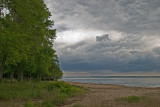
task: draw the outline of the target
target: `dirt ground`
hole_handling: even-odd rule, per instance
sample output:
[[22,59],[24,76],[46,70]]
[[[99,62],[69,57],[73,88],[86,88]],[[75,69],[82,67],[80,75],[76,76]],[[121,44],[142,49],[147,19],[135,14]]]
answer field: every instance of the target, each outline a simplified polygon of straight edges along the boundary
[[[81,86],[85,88],[86,89],[86,93],[83,95],[76,96],[67,100],[61,107],[160,107],[160,88],[142,87],[131,87],[120,85],[111,85],[95,84],[79,83],[71,82],[67,82],[72,85]],[[122,101],[116,100],[123,97],[127,97],[130,96],[143,96],[147,97],[147,100],[140,101],[132,103],[124,101]]]

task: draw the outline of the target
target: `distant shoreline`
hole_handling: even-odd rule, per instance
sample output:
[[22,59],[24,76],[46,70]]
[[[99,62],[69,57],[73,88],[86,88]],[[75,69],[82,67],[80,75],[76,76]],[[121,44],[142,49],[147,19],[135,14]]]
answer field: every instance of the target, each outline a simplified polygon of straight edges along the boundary
[[97,77],[104,78],[108,78],[106,77],[113,78],[111,77],[115,78],[113,77],[119,78],[126,77],[131,78],[129,77],[136,78],[136,77],[139,78],[143,77],[150,78],[151,77],[156,78],[160,78],[160,76],[74,76],[72,77],[61,77],[64,78],[93,78]]
[[88,83],[74,82],[66,81],[64,82],[71,84],[80,86],[78,85],[82,85],[83,88],[83,84],[85,86],[91,86],[89,85],[98,86],[114,86],[112,87],[117,86],[115,87],[121,86],[119,87],[123,86],[121,87],[135,88],[149,88],[153,89],[151,88],[155,89],[156,88],[160,90],[160,87],[156,87],[142,86],[129,86],[121,84],[108,84],[94,83]]
[[87,83],[105,84],[111,84],[120,85],[136,87],[160,87],[160,76],[94,76],[90,77],[63,77],[61,80],[68,82],[72,82]]

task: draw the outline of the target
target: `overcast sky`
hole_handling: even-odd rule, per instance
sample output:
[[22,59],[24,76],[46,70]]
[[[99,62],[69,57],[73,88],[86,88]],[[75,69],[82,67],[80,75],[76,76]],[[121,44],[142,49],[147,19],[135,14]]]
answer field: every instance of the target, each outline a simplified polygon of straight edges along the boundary
[[[54,26],[57,30],[57,37],[54,43],[54,49],[56,49],[60,61],[61,67],[64,72],[65,76],[77,76],[100,75],[130,75],[134,74],[143,75],[156,75],[160,74],[160,0],[44,0],[53,16],[51,18],[54,22]],[[109,35],[104,40],[100,41],[96,41],[96,36],[102,36],[105,35]]]

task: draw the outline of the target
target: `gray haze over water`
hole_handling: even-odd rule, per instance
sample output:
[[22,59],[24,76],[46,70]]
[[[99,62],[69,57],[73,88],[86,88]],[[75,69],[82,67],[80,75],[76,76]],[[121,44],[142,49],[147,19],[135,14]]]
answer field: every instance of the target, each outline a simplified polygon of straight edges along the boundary
[[118,85],[133,86],[141,87],[145,86],[150,87],[160,87],[160,76],[155,76],[157,77],[153,76],[154,77],[150,76],[145,77],[147,76],[96,76],[98,77],[94,76],[96,77],[65,77],[61,80],[66,81],[73,82],[88,83],[104,84],[113,84]]

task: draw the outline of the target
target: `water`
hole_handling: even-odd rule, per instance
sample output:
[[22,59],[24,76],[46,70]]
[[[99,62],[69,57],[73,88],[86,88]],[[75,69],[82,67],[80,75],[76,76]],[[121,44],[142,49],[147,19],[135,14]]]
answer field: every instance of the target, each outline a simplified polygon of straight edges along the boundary
[[145,86],[150,87],[160,87],[160,76],[93,76],[91,77],[63,77],[62,80],[65,81],[73,82],[88,83],[104,84],[114,84],[118,85],[133,86],[141,87]]

